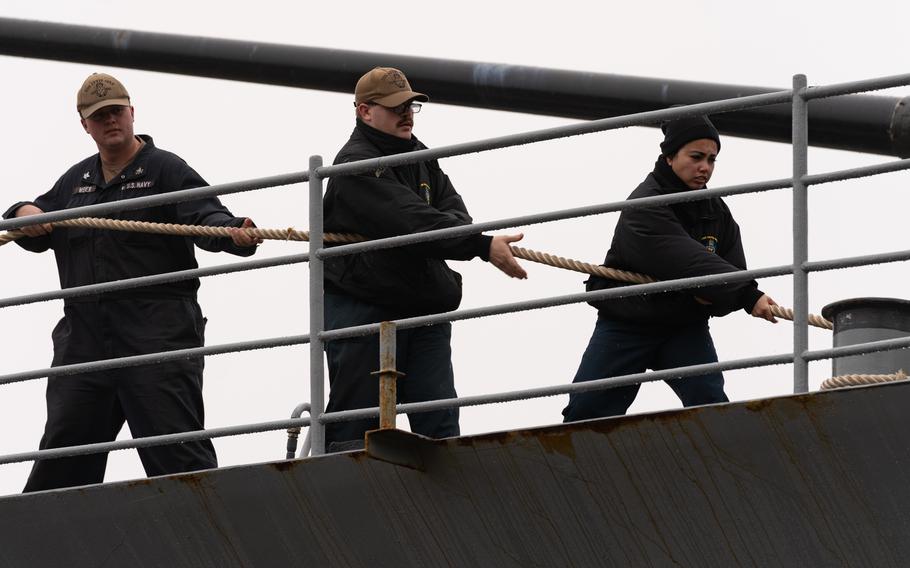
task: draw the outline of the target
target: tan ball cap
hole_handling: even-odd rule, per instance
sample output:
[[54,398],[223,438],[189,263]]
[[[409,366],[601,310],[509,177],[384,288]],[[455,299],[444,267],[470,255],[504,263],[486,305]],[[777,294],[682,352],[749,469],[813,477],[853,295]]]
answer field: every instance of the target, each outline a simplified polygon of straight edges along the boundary
[[77,111],[84,120],[101,108],[115,105],[130,106],[130,96],[123,84],[111,75],[100,73],[93,73],[84,81],[77,94]]
[[405,75],[398,69],[386,67],[376,67],[361,77],[358,81],[355,88],[355,105],[368,102],[374,102],[386,107],[394,107],[411,100],[418,100],[426,103],[429,99],[427,95],[413,91]]

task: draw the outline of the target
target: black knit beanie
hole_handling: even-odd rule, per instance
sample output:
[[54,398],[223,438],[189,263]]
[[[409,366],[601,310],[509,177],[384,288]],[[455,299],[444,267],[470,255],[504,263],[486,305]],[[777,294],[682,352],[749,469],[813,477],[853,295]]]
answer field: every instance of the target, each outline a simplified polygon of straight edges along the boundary
[[706,116],[696,116],[683,118],[666,122],[660,127],[666,136],[660,145],[662,156],[672,156],[682,147],[689,142],[700,139],[711,139],[716,141],[719,153],[721,145],[718,131]]

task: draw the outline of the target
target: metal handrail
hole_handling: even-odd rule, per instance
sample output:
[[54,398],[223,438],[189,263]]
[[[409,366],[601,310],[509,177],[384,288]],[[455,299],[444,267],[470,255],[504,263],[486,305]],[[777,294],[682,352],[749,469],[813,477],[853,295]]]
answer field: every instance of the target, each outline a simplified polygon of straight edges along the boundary
[[[634,384],[697,376],[712,372],[735,370],[792,363],[793,352],[754,357],[604,378],[580,383],[563,384],[529,389],[414,403],[397,404],[395,408],[396,414],[411,413],[506,402],[583,392]],[[52,459],[134,448],[162,445],[244,434],[310,426],[312,418],[292,418],[292,419],[139,438],[134,439],[36,451],[0,456],[0,464],[4,464],[41,459]],[[910,348],[910,337],[869,342],[836,348],[806,352],[803,356],[812,361],[872,352]],[[326,413],[319,417],[319,422],[330,423],[356,420],[379,416],[381,410],[377,407]],[[297,408],[307,409],[308,404],[304,403]]]
[[[318,168],[317,175],[319,179],[340,175],[350,175],[395,166],[555,139],[633,126],[652,124],[666,120],[710,112],[719,113],[788,102],[793,94],[786,90],[763,94],[672,108],[592,121],[582,121],[573,124],[430,149]],[[10,230],[29,225],[73,219],[80,217],[105,215],[125,210],[132,210],[161,205],[310,181],[311,168],[305,171],[271,176],[198,188],[182,190],[51,212],[25,217],[0,220],[0,230]]]
[[895,75],[864,80],[817,86],[809,86],[801,95],[806,101],[814,99],[871,91],[903,86],[910,84],[910,74]]
[[[320,158],[314,155],[306,172],[182,191],[4,221],[0,221],[0,229],[10,229],[32,224],[92,215],[267,187],[261,180],[283,178],[289,183],[310,182],[310,243],[311,319],[309,335],[239,343],[123,358],[0,376],[0,384],[33,378],[78,372],[92,368],[106,368],[226,352],[310,342],[311,354],[311,392],[313,409],[324,409],[322,390],[322,342],[379,332],[379,324],[326,331],[322,331],[322,258],[409,244],[512,226],[507,224],[520,219],[525,224],[568,218],[629,208],[794,187],[794,232],[794,262],[788,265],[723,274],[680,279],[404,319],[396,322],[402,328],[567,304],[689,288],[770,276],[794,274],[794,352],[614,377],[582,383],[479,396],[398,405],[397,412],[413,412],[600,389],[627,384],[697,375],[712,371],[794,363],[797,393],[802,387],[798,375],[805,372],[808,361],[869,352],[910,347],[910,338],[872,342],[827,350],[807,351],[807,274],[811,271],[909,259],[910,250],[813,262],[807,260],[805,189],[812,185],[901,170],[910,169],[910,159],[823,174],[807,175],[805,168],[806,133],[805,104],[809,99],[910,84],[910,74],[870,80],[818,87],[806,87],[805,76],[796,76],[791,90],[635,114],[338,165],[322,167]],[[324,249],[322,241],[322,203],[323,179],[337,175],[347,175],[410,163],[655,122],[699,114],[723,112],[791,101],[794,107],[794,177],[697,192],[682,197],[670,196],[614,203],[398,237]],[[175,440],[210,438],[232,429],[221,428],[128,441],[81,446],[68,449],[86,453],[124,448]],[[325,423],[378,415],[377,408],[328,413],[317,410],[315,419],[298,419],[299,425],[310,424],[315,454],[323,452]],[[26,453],[31,459],[57,457],[67,448]],[[187,276],[184,270],[178,279],[229,272],[218,266],[207,273]],[[131,287],[139,278],[108,285]],[[10,463],[8,456],[0,458],[0,463]],[[291,421],[280,421],[282,429]]]
[[190,189],[177,190],[164,193],[66,209],[29,216],[0,220],[0,230],[11,230],[34,224],[48,223],[84,217],[99,216],[127,210],[133,210],[218,196],[286,185],[301,183],[309,179],[309,173],[305,171],[258,178]]
[[[719,274],[662,281],[587,292],[583,292],[476,308],[472,308],[437,314],[407,318],[394,321],[401,330],[441,323],[471,319],[578,303],[613,299],[744,281],[759,278],[787,275],[793,270],[791,265],[778,266]],[[312,334],[298,335],[174,350],[59,366],[4,375],[0,375],[0,385],[42,378],[101,371],[204,356],[312,343]],[[380,323],[318,332],[318,338],[324,342],[379,333]]]
[[223,264],[215,266],[163,273],[149,276],[138,277],[44,292],[0,299],[0,308],[42,302],[57,299],[63,299],[79,297],[160,284],[177,282],[197,278],[307,262],[309,258],[308,253],[275,257]]
[[310,341],[310,335],[299,335],[221,344],[217,345],[182,349],[116,358],[53,367],[4,375],[0,375],[0,385],[8,384],[41,378],[63,376],[87,372],[94,372],[187,359],[208,355],[213,355],[305,344]]
[[74,446],[41,450],[0,456],[0,465],[28,461],[50,459],[107,452],[125,449],[141,448],[196,441],[245,434],[282,430],[289,428],[306,426],[310,424],[311,418],[289,419],[218,428],[214,428],[173,434],[169,434]]

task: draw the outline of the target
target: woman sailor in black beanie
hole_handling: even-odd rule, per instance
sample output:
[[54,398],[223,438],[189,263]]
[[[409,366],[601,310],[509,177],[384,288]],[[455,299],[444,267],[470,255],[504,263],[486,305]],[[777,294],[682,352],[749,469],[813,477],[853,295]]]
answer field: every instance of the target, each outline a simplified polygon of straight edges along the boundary
[[[755,317],[777,322],[770,310],[775,301],[759,290],[755,280],[679,291],[592,302],[599,312],[596,325],[573,382],[577,382],[718,361],[708,324],[709,316],[719,317],[741,308]],[[747,269],[738,226],[725,203],[719,197],[684,203],[624,209],[620,216],[604,266],[645,274],[664,280],[731,272]],[[721,144],[718,132],[705,116],[674,120],[662,126],[665,137],[654,169],[628,198],[633,199],[704,189],[711,176]],[[573,394],[563,413],[565,422],[624,414],[635,399],[639,384]],[[667,382],[686,406],[728,401],[721,371]],[[587,282],[588,291],[629,285],[592,276]]]

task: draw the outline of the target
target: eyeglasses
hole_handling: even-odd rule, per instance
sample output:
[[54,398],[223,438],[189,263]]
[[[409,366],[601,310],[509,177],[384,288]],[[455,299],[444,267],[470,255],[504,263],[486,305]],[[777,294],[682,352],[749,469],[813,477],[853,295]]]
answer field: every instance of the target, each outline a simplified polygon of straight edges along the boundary
[[111,116],[115,117],[119,117],[127,107],[120,105],[109,105],[111,106],[104,107],[98,110],[88,117],[88,119],[94,122],[102,122],[106,120]]
[[404,115],[409,109],[413,114],[419,113],[422,107],[422,104],[417,102],[409,102],[403,103],[395,107],[387,107],[371,101],[366,103],[370,106],[382,106],[393,113],[399,115]]

